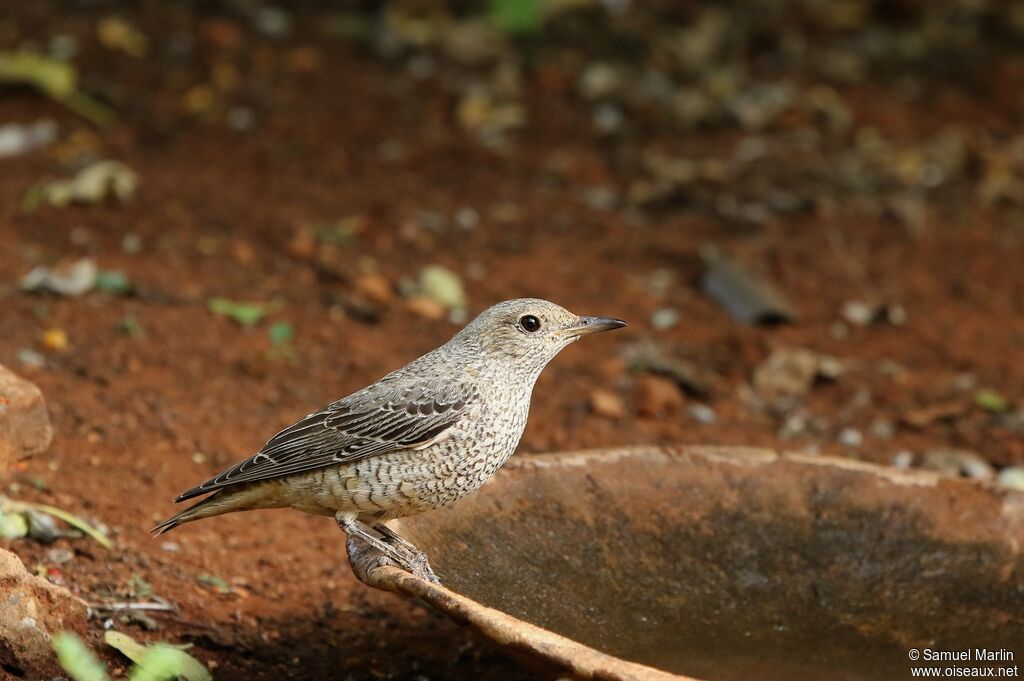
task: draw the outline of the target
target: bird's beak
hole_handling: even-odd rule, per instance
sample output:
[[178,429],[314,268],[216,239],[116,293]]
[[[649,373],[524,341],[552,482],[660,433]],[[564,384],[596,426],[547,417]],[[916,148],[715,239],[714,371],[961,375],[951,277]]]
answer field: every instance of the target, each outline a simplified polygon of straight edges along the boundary
[[576,325],[565,330],[570,337],[575,338],[599,332],[611,330],[627,326],[626,322],[620,319],[607,317],[580,317]]

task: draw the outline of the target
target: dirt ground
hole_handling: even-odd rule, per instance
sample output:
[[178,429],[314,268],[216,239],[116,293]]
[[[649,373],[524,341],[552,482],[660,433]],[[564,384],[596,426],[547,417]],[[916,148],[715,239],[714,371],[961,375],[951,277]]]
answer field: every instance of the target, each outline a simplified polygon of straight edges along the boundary
[[[134,621],[115,624],[141,638],[190,643],[219,679],[526,679],[530,674],[438,615],[360,585],[348,571],[341,534],[329,520],[287,512],[256,512],[199,523],[155,539],[147,530],[174,511],[172,497],[258,449],[277,429],[403,364],[451,337],[459,325],[418,313],[404,298],[423,267],[440,263],[466,282],[470,315],[499,300],[522,296],[546,297],[580,313],[623,317],[629,329],[572,346],[541,375],[519,456],[542,456],[549,451],[667,442],[757,445],[916,465],[945,448],[976,453],[996,469],[1024,463],[1024,189],[1024,53],[997,41],[964,59],[913,64],[829,83],[849,117],[845,129],[802,143],[833,119],[794,106],[755,128],[724,119],[670,125],[656,106],[610,93],[611,109],[580,94],[577,83],[591,61],[619,54],[612,29],[595,30],[594,48],[580,47],[576,24],[506,47],[516,57],[509,76],[502,55],[465,65],[428,42],[375,49],[347,28],[373,13],[302,3],[283,35],[258,3],[142,3],[140,7],[47,0],[8,7],[0,21],[0,50],[52,46],[55,36],[74,37],[81,87],[112,106],[119,122],[102,130],[28,87],[0,87],[0,124],[51,118],[61,131],[53,147],[0,161],[0,362],[39,384],[47,398],[57,434],[51,450],[19,468],[7,493],[60,506],[109,528],[117,547],[108,552],[86,539],[8,542],[23,559],[91,602],[134,600],[143,581],[178,609],[154,616],[155,632]],[[792,324],[741,325],[700,291],[708,246],[773,279],[800,313]],[[39,180],[68,176],[88,158],[118,159],[138,176],[132,200],[26,210],[22,199]],[[134,292],[67,297],[23,292],[18,281],[36,265],[84,257],[128,276]],[[778,400],[754,386],[754,373],[774,351],[796,348],[839,359],[844,371]],[[752,32],[739,53],[757,79],[786,76],[803,92],[815,81],[807,71],[758,57],[765,36]],[[149,38],[145,57],[126,54],[98,38],[97,21],[118,15]],[[207,309],[212,297],[273,303],[268,319],[248,329]],[[659,158],[721,160],[698,168],[693,182],[658,176]],[[653,347],[685,369],[672,380],[652,376],[635,357]],[[858,322],[851,300],[888,305],[890,321]],[[662,27],[694,25],[702,14],[663,7]],[[899,16],[862,19],[913,27],[923,9],[906,2]],[[655,21],[636,8],[620,25],[641,35]],[[949,162],[938,150],[953,130],[961,138],[962,157]],[[271,322],[290,323],[294,338],[275,345],[267,335]],[[595,121],[619,111],[627,121],[613,133],[595,129]],[[872,181],[860,186],[838,175],[856,161]],[[526,120],[505,126],[497,104],[508,100]],[[598,388],[612,392],[612,409],[594,408]],[[45,340],[52,329],[67,333],[67,346]],[[476,80],[492,98],[471,99]],[[102,649],[99,617],[92,642]],[[738,169],[729,159],[756,157]]]

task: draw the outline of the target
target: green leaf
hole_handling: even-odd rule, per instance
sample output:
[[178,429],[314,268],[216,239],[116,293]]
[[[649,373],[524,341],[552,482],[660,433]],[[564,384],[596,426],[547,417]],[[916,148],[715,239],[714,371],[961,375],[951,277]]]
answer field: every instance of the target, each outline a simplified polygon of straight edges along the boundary
[[316,237],[321,243],[338,246],[345,244],[352,240],[358,233],[359,216],[355,216],[340,220],[331,224],[319,224],[313,226],[313,230]]
[[424,268],[420,274],[419,288],[422,294],[434,300],[449,309],[465,309],[467,305],[467,297],[461,280],[457,274],[440,265],[431,265]]
[[27,520],[23,514],[6,512],[0,510],[0,539],[8,540],[24,538],[28,533],[29,529]]
[[32,85],[45,94],[57,100],[68,99],[77,89],[77,75],[73,64],[31,52],[0,52],[0,81],[18,82]]
[[153,597],[153,589],[149,582],[144,579],[139,573],[133,573],[126,584],[129,592],[129,596],[135,599],[147,599]]
[[180,677],[188,681],[211,681],[212,677],[202,664],[179,648],[163,643],[159,643],[147,646],[138,642],[128,635],[118,631],[106,631],[104,638],[106,643],[120,652],[136,664],[129,677],[131,681],[169,681]]
[[211,298],[208,302],[208,309],[213,313],[229,317],[243,326],[250,327],[260,322],[267,314],[266,306],[261,303],[242,303],[223,298]]
[[212,676],[200,662],[180,649],[164,644],[156,644],[146,648],[144,656],[133,670],[129,681],[171,681],[180,678],[190,681],[212,681]]
[[294,328],[290,323],[281,321],[273,323],[268,329],[268,337],[272,345],[277,346],[285,344],[291,341],[294,336]]
[[94,288],[98,290],[114,294],[122,295],[130,293],[133,289],[133,286],[125,273],[118,271],[101,271],[97,273],[94,283]]
[[0,510],[15,513],[33,510],[56,517],[87,535],[99,543],[105,548],[109,549],[113,547],[113,542],[102,532],[94,527],[86,521],[68,512],[50,505],[37,503],[18,501],[0,497]]
[[975,395],[975,404],[984,410],[995,413],[1004,413],[1010,409],[1010,404],[1004,397],[997,392],[992,390],[984,389],[978,391]]
[[60,665],[74,681],[108,681],[108,676],[104,666],[93,653],[76,635],[66,632],[60,632],[53,636],[52,644],[55,651]]
[[220,593],[230,593],[232,590],[230,584],[222,578],[215,575],[207,574],[201,574],[197,576],[197,582],[203,586],[213,589]]
[[536,34],[540,29],[543,22],[543,0],[491,0],[489,13],[491,21],[504,31],[516,34]]

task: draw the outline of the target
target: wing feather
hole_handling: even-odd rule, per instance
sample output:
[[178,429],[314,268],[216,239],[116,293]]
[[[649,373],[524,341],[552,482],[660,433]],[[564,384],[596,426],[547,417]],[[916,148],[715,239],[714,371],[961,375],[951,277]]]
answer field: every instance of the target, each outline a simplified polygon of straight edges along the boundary
[[354,461],[375,455],[422,446],[439,437],[461,419],[478,395],[472,385],[464,382],[414,381],[391,380],[378,383],[333,403],[324,409],[310,414],[273,436],[259,452],[178,497],[179,502],[236,484],[270,479]]

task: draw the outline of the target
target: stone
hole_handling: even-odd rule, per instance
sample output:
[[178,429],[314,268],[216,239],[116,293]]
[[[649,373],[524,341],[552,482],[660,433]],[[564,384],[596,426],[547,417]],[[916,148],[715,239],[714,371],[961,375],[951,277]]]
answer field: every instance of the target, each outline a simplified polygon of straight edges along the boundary
[[57,586],[29,573],[20,559],[13,553],[0,549],[0,669],[17,677],[32,680],[50,679],[61,672],[51,647],[51,636],[57,632],[71,630],[82,634],[87,616],[87,604],[64,588]]
[[414,296],[409,298],[405,302],[405,306],[407,310],[426,319],[437,321],[445,318],[446,310],[442,304],[430,298],[423,296]]
[[651,418],[670,415],[681,409],[685,401],[684,395],[675,381],[663,376],[648,374],[641,377],[637,382],[637,409],[640,416]]
[[983,458],[973,451],[951,448],[941,448],[928,451],[923,454],[920,467],[930,470],[934,470],[951,476],[990,480],[996,475],[993,467]]
[[52,429],[44,400],[39,388],[0,365],[0,476],[2,476],[13,462],[39,453],[47,449],[52,439]]
[[366,274],[357,278],[355,282],[355,291],[373,303],[379,305],[388,305],[394,298],[394,292],[391,283],[385,276],[378,274]]
[[1016,466],[1011,466],[1000,470],[996,478],[996,484],[1002,487],[1024,492],[1024,467]]
[[610,390],[601,388],[597,388],[590,393],[589,400],[589,407],[592,413],[601,417],[613,420],[618,420],[626,417],[626,406],[620,397],[614,392]]
[[835,358],[818,354],[810,350],[802,348],[788,348],[775,351],[755,369],[753,380],[753,385],[758,394],[769,399],[785,396],[797,397],[807,392],[817,379],[834,380],[842,373],[844,368],[841,362]]

